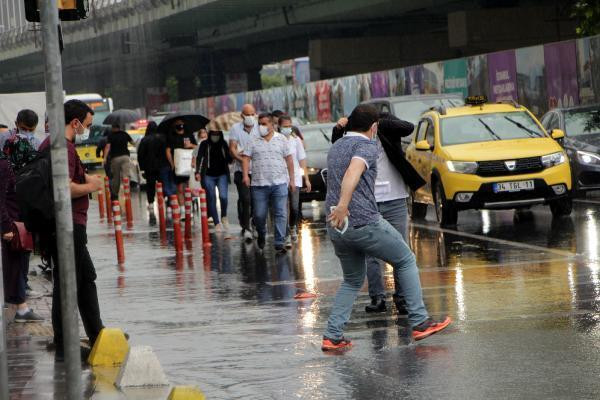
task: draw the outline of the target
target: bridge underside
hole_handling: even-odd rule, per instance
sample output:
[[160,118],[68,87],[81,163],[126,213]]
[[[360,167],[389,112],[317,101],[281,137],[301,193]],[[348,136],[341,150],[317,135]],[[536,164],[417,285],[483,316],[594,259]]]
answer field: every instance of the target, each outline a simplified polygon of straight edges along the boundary
[[[65,50],[63,54],[64,86],[68,93],[97,92],[114,97],[117,107],[139,107],[148,105],[149,97],[159,88],[167,87],[171,101],[207,96],[226,92],[228,75],[243,76],[248,90],[261,89],[259,71],[265,63],[309,55],[312,79],[321,79],[402,66],[572,38],[575,30],[569,12],[559,0],[402,0],[258,0],[250,2],[243,0],[199,0],[173,1],[149,0],[156,8],[131,10],[118,6],[110,17],[98,14],[85,21],[65,26]],[[5,47],[0,65],[0,92],[17,92],[43,90],[44,84],[39,31],[18,46]]]

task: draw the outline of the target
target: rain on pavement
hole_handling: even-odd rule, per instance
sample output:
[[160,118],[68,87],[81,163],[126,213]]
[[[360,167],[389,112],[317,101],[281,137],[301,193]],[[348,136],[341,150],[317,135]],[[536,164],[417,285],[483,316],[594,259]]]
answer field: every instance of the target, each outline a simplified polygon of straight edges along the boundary
[[[203,254],[199,232],[195,228],[194,247],[176,258],[171,235],[161,243],[157,227],[149,224],[144,194],[133,194],[135,225],[131,232],[124,229],[126,264],[118,268],[112,226],[99,221],[96,201],[90,204],[89,247],[97,269],[102,316],[107,326],[120,327],[130,334],[132,345],[152,345],[172,384],[196,384],[211,399],[272,399],[503,398],[597,398],[598,390],[596,367],[600,361],[600,265],[598,247],[600,198],[577,201],[572,217],[555,221],[545,207],[535,207],[531,211],[467,212],[460,214],[457,229],[440,229],[431,217],[411,226],[411,245],[417,254],[426,305],[433,316],[448,314],[455,320],[450,329],[416,344],[410,342],[405,319],[398,319],[390,306],[386,314],[366,314],[363,310],[369,299],[365,287],[356,303],[346,334],[354,341],[354,348],[340,357],[322,354],[319,343],[342,272],[325,230],[323,203],[304,203],[299,243],[287,255],[275,255],[268,237],[264,256],[257,253],[254,246],[241,243],[235,210],[236,190],[231,185],[229,210],[232,239],[226,240],[213,234],[213,247]],[[296,300],[293,295],[305,291],[316,292],[317,299]],[[390,293],[393,281],[389,266],[386,271],[386,285]]]

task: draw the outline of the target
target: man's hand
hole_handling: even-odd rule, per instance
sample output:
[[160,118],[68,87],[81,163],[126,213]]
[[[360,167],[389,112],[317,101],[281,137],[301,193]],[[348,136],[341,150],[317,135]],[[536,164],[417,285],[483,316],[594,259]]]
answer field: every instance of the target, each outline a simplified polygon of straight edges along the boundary
[[288,185],[289,186],[289,190],[292,194],[293,193],[296,191],[296,187],[294,183],[295,182],[290,181]]
[[103,180],[98,176],[94,176],[86,175],[86,183],[90,184],[90,189],[93,193],[94,192],[101,190],[103,186]]
[[3,240],[7,241],[11,241],[13,239],[14,235],[14,233],[12,232],[7,232],[9,233],[5,233],[2,237]]
[[347,207],[338,205],[328,216],[327,219],[330,223],[331,226],[339,229],[343,228],[345,219],[349,214]]
[[201,177],[199,173],[196,173],[195,176],[195,180],[199,182]]
[[250,179],[248,175],[245,175],[243,178],[243,183],[248,187],[250,187],[251,181],[250,183]]
[[305,184],[306,192],[311,192],[312,188],[311,186],[310,179],[307,177],[305,177]]
[[342,117],[337,121],[337,125],[342,128],[346,126],[348,122],[348,118],[346,117]]

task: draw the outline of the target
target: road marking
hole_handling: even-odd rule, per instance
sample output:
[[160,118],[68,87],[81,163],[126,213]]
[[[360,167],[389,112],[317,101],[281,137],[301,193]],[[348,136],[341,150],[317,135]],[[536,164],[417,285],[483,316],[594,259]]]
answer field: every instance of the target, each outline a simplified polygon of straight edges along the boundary
[[599,204],[600,206],[600,200],[596,200],[580,199],[574,199],[573,202],[583,203],[592,204]]
[[568,251],[550,248],[524,243],[518,242],[486,236],[453,230],[430,225],[420,224],[412,222],[412,226],[422,229],[438,232],[446,233],[478,240],[482,240],[500,244],[523,248],[530,250],[547,252],[566,257],[577,257],[577,254]]

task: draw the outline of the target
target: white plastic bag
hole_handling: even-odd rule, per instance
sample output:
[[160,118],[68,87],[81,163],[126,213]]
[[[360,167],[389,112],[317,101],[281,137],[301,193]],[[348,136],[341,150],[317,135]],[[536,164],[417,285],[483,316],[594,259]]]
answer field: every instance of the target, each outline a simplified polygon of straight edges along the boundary
[[175,175],[180,176],[189,177],[192,172],[191,164],[192,160],[193,149],[185,149],[177,148],[174,152]]

